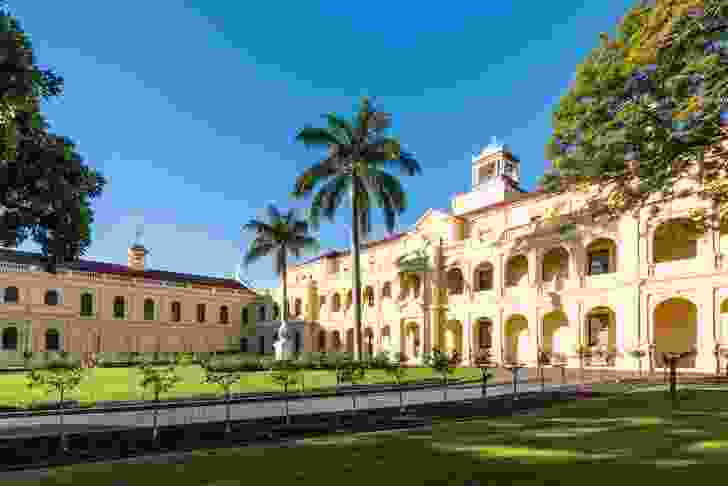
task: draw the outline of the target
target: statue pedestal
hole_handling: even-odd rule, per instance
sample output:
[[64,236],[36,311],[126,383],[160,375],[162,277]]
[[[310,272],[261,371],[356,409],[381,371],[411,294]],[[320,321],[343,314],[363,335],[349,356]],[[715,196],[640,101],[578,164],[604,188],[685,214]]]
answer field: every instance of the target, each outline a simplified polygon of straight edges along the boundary
[[278,340],[274,342],[275,360],[283,360],[292,359],[294,355],[294,344],[293,340],[289,338],[289,332],[286,323],[282,321],[278,331]]

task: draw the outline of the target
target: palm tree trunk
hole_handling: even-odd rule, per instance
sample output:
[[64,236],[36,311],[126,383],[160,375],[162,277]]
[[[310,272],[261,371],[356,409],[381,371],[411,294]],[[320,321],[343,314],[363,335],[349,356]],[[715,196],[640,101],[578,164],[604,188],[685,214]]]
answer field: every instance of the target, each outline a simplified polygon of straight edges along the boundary
[[351,194],[352,216],[352,252],[353,260],[352,264],[353,280],[354,329],[355,340],[354,347],[354,360],[361,360],[362,340],[362,318],[360,301],[361,297],[360,251],[360,236],[359,232],[360,228],[359,207],[358,197],[359,191],[355,176],[352,185]]
[[61,453],[66,453],[68,449],[67,444],[64,428],[63,401],[64,397],[63,389],[61,389],[60,394],[60,400],[58,405],[59,409],[60,436],[60,442],[59,444]]
[[287,251],[284,245],[282,249],[283,253],[283,269],[281,279],[282,277],[283,300],[281,313],[283,321],[287,323],[288,317],[288,303],[287,280],[287,265],[286,258],[287,256],[286,251]]
[[226,408],[225,433],[228,434],[231,432],[230,415],[230,394],[227,390],[225,394]]

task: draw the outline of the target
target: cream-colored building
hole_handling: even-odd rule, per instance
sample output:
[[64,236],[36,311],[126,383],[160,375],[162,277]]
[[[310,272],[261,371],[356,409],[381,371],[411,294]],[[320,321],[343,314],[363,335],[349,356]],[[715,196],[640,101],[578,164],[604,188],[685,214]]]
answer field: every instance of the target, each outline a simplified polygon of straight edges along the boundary
[[[641,365],[646,369],[653,355],[655,368],[661,368],[661,352],[697,349],[698,354],[682,366],[707,371],[716,370],[715,347],[728,344],[728,264],[722,255],[728,252],[724,237],[715,230],[701,236],[681,238],[684,232],[671,232],[693,208],[706,205],[698,200],[655,201],[663,210],[657,217],[649,217],[649,207],[636,216],[630,214],[608,224],[587,219],[572,219],[587,199],[587,194],[549,195],[541,192],[527,193],[519,188],[520,163],[506,146],[490,145],[472,161],[472,191],[454,196],[449,210],[428,210],[409,231],[367,244],[362,252],[364,328],[364,352],[401,351],[414,362],[433,346],[461,352],[467,365],[483,350],[490,349],[497,362],[518,361],[535,364],[539,349],[570,355],[571,365],[576,366],[575,350],[578,343],[617,353],[609,365],[624,369],[637,369],[638,363],[626,353],[638,347],[648,353]],[[304,341],[305,350],[354,350],[353,311],[351,304],[351,264],[349,251],[334,251],[289,269],[288,281],[291,313],[306,322]],[[395,259],[420,247],[429,255],[433,269],[409,278],[399,272]]]
[[40,254],[0,249],[0,360],[3,366],[22,363],[24,351],[67,351],[72,353],[125,352],[218,351],[239,349],[244,332],[245,308],[260,297],[237,280],[206,277],[145,269],[145,248],[135,244],[128,251],[128,266],[82,260],[61,266],[55,275],[43,271],[43,261]]

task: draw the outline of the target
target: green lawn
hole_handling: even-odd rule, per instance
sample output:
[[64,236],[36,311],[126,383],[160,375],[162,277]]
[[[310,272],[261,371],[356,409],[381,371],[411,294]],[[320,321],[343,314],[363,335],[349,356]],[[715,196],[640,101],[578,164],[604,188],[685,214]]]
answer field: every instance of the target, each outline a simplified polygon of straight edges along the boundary
[[[66,398],[79,401],[83,404],[91,404],[97,401],[110,400],[136,400],[153,398],[148,394],[144,395],[144,390],[139,387],[140,373],[136,368],[96,368],[89,370],[88,377],[81,385],[78,391],[71,394]],[[0,406],[28,406],[35,402],[48,400],[41,389],[27,389],[27,373],[0,374]],[[161,398],[167,398],[205,394],[220,394],[220,389],[214,385],[202,383],[204,372],[200,366],[179,366],[178,371],[183,380],[176,388]],[[267,372],[245,373],[239,384],[233,388],[234,392],[281,391],[281,387],[272,382]],[[305,390],[334,387],[336,383],[334,371],[313,370],[305,373]],[[437,377],[429,368],[408,368],[407,380],[413,381]],[[390,383],[393,381],[381,370],[369,370],[363,383]],[[457,368],[451,376],[455,378],[477,378],[481,375],[478,369],[467,368]],[[51,395],[50,400],[56,399],[56,395]],[[293,389],[301,390],[299,385]]]
[[[187,464],[148,464],[80,465],[57,469],[51,477],[32,482],[39,486],[65,485],[88,486],[151,484],[174,481],[175,486],[207,485],[212,486],[246,485],[255,482],[278,484],[370,486],[413,484],[422,485],[510,484],[521,485],[607,485],[639,483],[667,485],[708,484],[724,475],[728,455],[728,391],[687,391],[679,409],[673,412],[663,392],[646,392],[573,402],[552,408],[541,416],[520,416],[507,418],[436,421],[432,431],[374,434],[336,434],[324,438],[306,439],[301,447],[221,449],[196,452]],[[30,485],[29,481],[3,481],[3,485]],[[467,483],[476,478],[480,483]]]

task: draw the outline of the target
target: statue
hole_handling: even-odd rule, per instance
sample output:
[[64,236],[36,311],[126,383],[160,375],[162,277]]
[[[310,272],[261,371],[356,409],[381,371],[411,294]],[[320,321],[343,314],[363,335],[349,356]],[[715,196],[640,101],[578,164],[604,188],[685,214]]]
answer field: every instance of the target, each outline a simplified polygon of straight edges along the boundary
[[290,333],[286,322],[282,317],[280,326],[278,329],[277,335],[278,337],[274,343],[275,357],[276,360],[284,360],[293,358],[294,351],[293,347],[294,343],[292,339],[290,339]]

